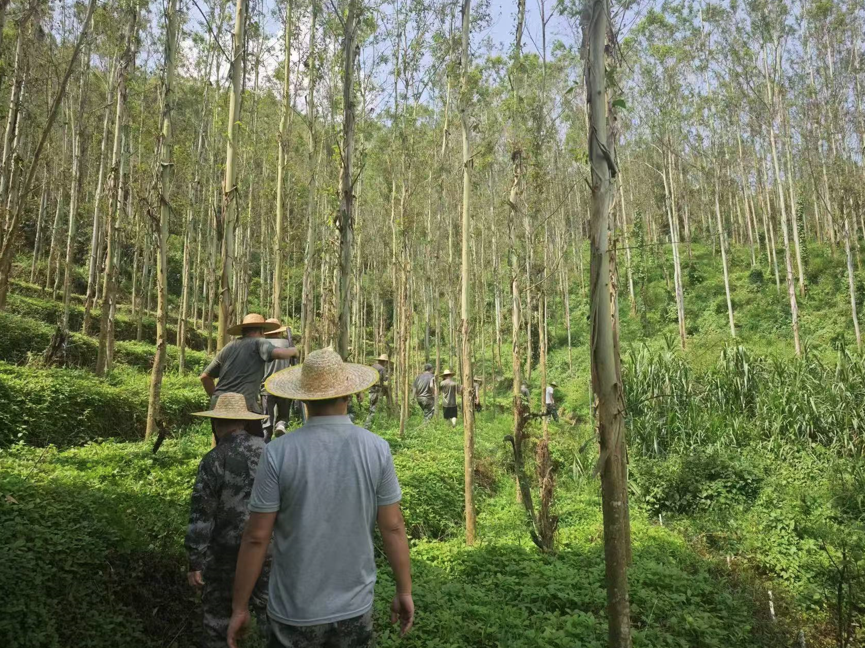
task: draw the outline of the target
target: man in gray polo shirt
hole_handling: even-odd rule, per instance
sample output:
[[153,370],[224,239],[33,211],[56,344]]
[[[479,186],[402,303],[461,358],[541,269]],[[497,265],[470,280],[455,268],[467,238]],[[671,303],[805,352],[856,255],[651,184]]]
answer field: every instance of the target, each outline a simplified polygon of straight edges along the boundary
[[249,600],[272,538],[273,564],[271,571],[268,613],[271,630],[270,648],[312,648],[330,646],[365,648],[373,645],[372,611],[376,569],[372,535],[376,523],[381,531],[384,549],[396,580],[396,593],[391,605],[393,623],[400,622],[402,635],[410,630],[414,618],[408,544],[400,507],[401,493],[388,443],[371,432],[354,425],[347,415],[348,397],[369,388],[380,377],[373,368],[345,363],[331,348],[312,352],[302,365],[273,375],[265,385],[270,394],[306,402],[309,418],[303,427],[270,443],[262,456],[249,505],[250,514],[241,545],[234,584],[233,609],[228,634],[229,647],[236,648],[238,637],[249,620]]

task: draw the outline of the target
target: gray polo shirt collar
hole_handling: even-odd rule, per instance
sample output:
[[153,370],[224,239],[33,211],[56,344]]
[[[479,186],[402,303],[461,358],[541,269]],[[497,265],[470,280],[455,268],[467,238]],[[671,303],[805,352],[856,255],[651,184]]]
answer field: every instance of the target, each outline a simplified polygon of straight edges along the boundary
[[308,418],[303,427],[340,425],[354,425],[348,415],[333,415],[331,416],[312,416]]

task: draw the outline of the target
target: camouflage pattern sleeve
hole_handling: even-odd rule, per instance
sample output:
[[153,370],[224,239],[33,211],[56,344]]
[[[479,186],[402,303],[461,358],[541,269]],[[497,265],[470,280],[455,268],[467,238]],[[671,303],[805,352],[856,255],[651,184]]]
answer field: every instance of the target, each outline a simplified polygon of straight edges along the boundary
[[212,450],[202,459],[192,494],[189,524],[185,540],[185,544],[188,555],[190,571],[199,571],[203,569],[207,560],[219,499],[220,486],[222,481],[222,469],[215,450]]

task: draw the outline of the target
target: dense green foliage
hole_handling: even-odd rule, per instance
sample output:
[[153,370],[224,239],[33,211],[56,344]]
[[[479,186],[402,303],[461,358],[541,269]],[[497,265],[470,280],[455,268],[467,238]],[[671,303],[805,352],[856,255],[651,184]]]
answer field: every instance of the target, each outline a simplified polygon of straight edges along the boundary
[[[841,260],[812,250],[810,260],[821,269],[802,301],[807,354],[795,360],[774,282],[755,279],[759,271],[733,273],[740,338],[729,342],[724,309],[714,308],[723,288],[711,249],[696,245],[685,283],[692,324],[686,353],[674,348],[675,309],[665,283],[663,255],[643,257],[639,271],[646,282],[633,317],[623,302],[621,322],[630,450],[634,564],[630,573],[636,646],[784,646],[803,628],[809,646],[833,646],[839,631],[856,637],[864,604],[860,575],[865,567],[865,469],[861,456],[865,371],[862,357],[850,350]],[[73,334],[69,356],[80,369],[39,369],[36,358],[53,330],[50,325],[15,314],[3,314],[2,357],[28,366],[0,365],[0,529],[3,536],[15,539],[0,556],[0,604],[11,613],[0,616],[0,644],[14,646],[92,645],[192,646],[197,626],[197,601],[185,584],[182,543],[190,489],[198,459],[207,448],[206,426],[183,427],[206,399],[194,375],[177,377],[173,345],[163,397],[173,436],[154,457],[142,442],[152,344],[117,342],[118,367],[105,382],[91,376],[93,339]],[[416,410],[404,439],[397,436],[395,419],[380,418],[375,430],[390,442],[404,493],[403,505],[412,542],[418,622],[414,634],[400,643],[386,621],[392,578],[382,562],[376,620],[381,646],[603,646],[605,635],[602,534],[598,483],[590,476],[596,457],[587,387],[585,305],[575,284],[571,308],[574,346],[570,370],[563,322],[551,320],[549,372],[559,379],[563,423],[553,427],[552,454],[556,475],[557,553],[540,556],[526,534],[523,510],[515,500],[511,452],[503,437],[511,432],[509,378],[496,373],[489,350],[479,359],[479,373],[496,374],[484,387],[485,412],[479,417],[476,477],[480,544],[472,549],[463,546],[462,433],[442,425],[422,426]],[[14,299],[48,311],[52,303],[37,296]],[[536,370],[530,383],[534,410],[541,392]],[[773,591],[777,622],[768,621],[768,590]],[[526,454],[533,458],[539,425],[534,423]],[[193,371],[206,358],[192,351],[186,356]],[[35,584],[23,592],[5,585],[26,579]]]
[[[51,300],[49,296],[28,296],[16,293],[9,296],[7,312],[52,325],[58,325],[62,319],[62,303]],[[136,340],[138,336],[138,323],[130,314],[120,311],[115,318],[115,339],[120,340]],[[155,344],[156,330],[156,319],[146,314],[141,321],[141,339]],[[73,303],[70,308],[70,330],[79,332],[83,326],[84,307],[80,304]],[[205,335],[191,327],[188,332],[188,343],[191,348],[200,350],[205,348],[207,343]],[[93,322],[91,331],[98,334],[100,311],[96,307],[92,312]],[[169,339],[176,340],[176,327],[169,323]]]
[[[106,442],[64,451],[16,446],[0,454],[0,531],[15,541],[0,548],[0,643],[11,648],[83,645],[98,647],[130,643],[137,646],[190,646],[197,627],[195,598],[186,588],[182,544],[190,490],[198,460],[208,447],[207,426],[198,426],[175,440],[169,440],[155,456],[141,443]],[[381,433],[392,443],[405,495],[405,516],[414,533],[413,547],[417,625],[410,638],[400,643],[386,622],[386,608],[393,586],[386,565],[381,566],[376,620],[381,646],[603,646],[605,633],[601,520],[596,487],[564,478],[558,506],[561,522],[559,555],[540,556],[522,532],[511,476],[499,462],[489,462],[480,505],[481,544],[473,549],[465,548],[459,528],[462,501],[460,485],[452,483],[461,470],[461,435],[443,425],[411,426],[404,440],[397,439],[391,422],[383,422]],[[746,588],[727,579],[671,532],[636,520],[634,542],[633,596],[638,646],[775,646],[762,633],[768,631]],[[486,414],[481,418],[479,446],[488,451],[499,445],[501,425]],[[24,577],[34,586],[15,587]]]
[[[138,371],[116,370],[107,381],[98,379],[88,372],[79,370],[22,368],[0,362],[0,447],[18,441],[39,446],[51,444],[62,446],[83,444],[93,440],[113,437],[129,440],[143,439],[146,423],[149,376]],[[189,413],[206,408],[207,399],[196,378],[166,377],[163,399],[163,421],[171,429],[190,421]]]
[[[23,364],[32,359],[38,359],[44,351],[56,329],[41,321],[0,311],[0,361],[16,364]],[[115,360],[119,364],[147,371],[152,367],[155,351],[153,344],[133,341],[117,341],[114,346]],[[97,342],[95,338],[78,333],[71,333],[67,349],[67,366],[84,368],[92,370],[96,366]],[[204,352],[186,349],[186,369],[191,373],[198,373],[207,365],[207,358]],[[169,344],[167,371],[177,370],[177,347]]]

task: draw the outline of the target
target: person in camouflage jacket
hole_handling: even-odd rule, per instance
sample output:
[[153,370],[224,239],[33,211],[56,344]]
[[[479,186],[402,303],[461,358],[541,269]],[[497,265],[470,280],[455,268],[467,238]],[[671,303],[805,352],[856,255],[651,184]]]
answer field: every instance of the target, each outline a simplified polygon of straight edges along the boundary
[[[189,524],[185,541],[189,564],[188,580],[190,585],[202,592],[203,624],[203,648],[224,648],[227,644],[227,631],[232,609],[232,591],[238,552],[245,525],[249,515],[248,504],[260,457],[265,446],[264,439],[247,433],[245,427],[249,420],[261,420],[266,416],[249,412],[243,395],[234,393],[220,394],[213,409],[195,414],[212,419],[218,444],[204,456],[200,463],[192,495]],[[259,629],[266,634],[267,581],[269,571],[266,564],[249,603],[256,615]]]

